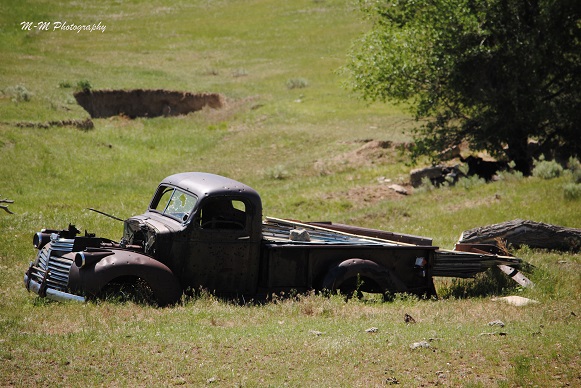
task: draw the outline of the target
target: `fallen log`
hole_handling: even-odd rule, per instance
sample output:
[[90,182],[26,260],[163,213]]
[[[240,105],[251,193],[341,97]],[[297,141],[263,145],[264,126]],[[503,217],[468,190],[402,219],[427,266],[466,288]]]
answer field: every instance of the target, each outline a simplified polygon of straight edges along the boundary
[[460,236],[459,243],[466,243],[493,244],[500,239],[507,244],[515,247],[526,246],[533,248],[547,249],[565,251],[579,251],[581,248],[581,229],[564,227],[521,219],[517,219],[510,221],[476,228],[464,231]]

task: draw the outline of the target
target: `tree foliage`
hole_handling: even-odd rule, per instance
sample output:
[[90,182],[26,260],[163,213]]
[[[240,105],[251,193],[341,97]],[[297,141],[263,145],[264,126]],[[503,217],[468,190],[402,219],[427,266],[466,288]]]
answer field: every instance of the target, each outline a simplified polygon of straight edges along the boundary
[[496,155],[504,154],[516,163],[518,170],[530,173],[530,155],[527,151],[528,140],[536,140],[545,151],[558,151],[565,155],[581,155],[581,0],[360,0],[361,7],[373,27],[355,44],[347,69],[351,75],[352,87],[366,99],[374,101],[396,101],[409,103],[417,119],[425,122],[416,132],[417,152],[433,154],[467,140],[472,148],[486,150]]

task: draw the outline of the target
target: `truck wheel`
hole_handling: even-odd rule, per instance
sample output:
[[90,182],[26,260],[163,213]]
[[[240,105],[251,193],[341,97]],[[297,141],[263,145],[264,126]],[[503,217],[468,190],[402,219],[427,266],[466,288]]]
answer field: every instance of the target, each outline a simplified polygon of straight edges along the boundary
[[328,271],[321,284],[321,289],[330,291],[332,293],[340,292],[348,298],[354,297],[361,298],[363,292],[387,294],[393,292],[394,288],[390,284],[390,274],[387,269],[372,261],[354,258],[344,261],[333,267]]
[[338,292],[345,297],[346,301],[353,298],[358,299],[363,299],[363,288],[366,287],[367,288],[370,280],[366,278],[362,278],[360,275],[355,277],[347,278],[339,285],[339,287],[331,291],[335,293]]
[[158,305],[158,302],[152,289],[146,281],[140,278],[135,278],[126,277],[116,279],[107,284],[96,297],[101,300],[106,300],[124,303],[128,302],[133,303],[147,305]]

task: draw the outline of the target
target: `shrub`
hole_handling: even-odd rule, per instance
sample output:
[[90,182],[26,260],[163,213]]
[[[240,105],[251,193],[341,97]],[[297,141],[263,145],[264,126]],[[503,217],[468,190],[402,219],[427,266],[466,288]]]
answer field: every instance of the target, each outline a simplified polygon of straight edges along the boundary
[[287,88],[290,89],[298,89],[305,88],[308,86],[308,82],[306,79],[302,78],[292,78],[294,79],[289,79],[287,82]]
[[514,182],[522,180],[524,176],[522,172],[517,170],[513,170],[511,171],[502,171],[498,172],[498,179],[501,181],[510,182]]
[[17,103],[30,101],[32,94],[32,93],[27,90],[25,86],[21,85],[16,85],[18,86],[8,88],[5,93],[12,97],[12,101]]
[[239,77],[243,77],[248,75],[248,71],[247,70],[243,68],[239,68],[239,69],[234,70],[232,74],[234,78]]
[[476,175],[471,175],[473,176],[469,176],[461,177],[455,185],[463,188],[467,190],[469,190],[476,186],[481,185],[486,183],[486,181],[482,178]]
[[578,159],[571,157],[568,162],[567,165],[568,169],[570,170],[572,174],[572,178],[574,183],[581,183],[581,163]]
[[276,180],[283,180],[288,178],[289,174],[287,170],[281,165],[277,165],[275,166],[270,168],[265,171],[265,174],[268,178]]
[[76,90],[79,91],[86,92],[90,92],[92,88],[92,87],[91,83],[87,80],[81,80],[77,82],[76,86]]
[[569,183],[563,186],[564,198],[568,200],[576,200],[581,198],[581,184],[577,183]]
[[428,192],[432,191],[436,188],[432,182],[429,177],[424,177],[421,179],[421,183],[420,186],[415,190],[418,192]]
[[534,162],[533,176],[538,177],[544,179],[552,179],[561,176],[563,172],[563,168],[560,164],[555,161],[550,161],[542,160],[545,158],[540,158],[542,159]]
[[581,184],[581,170],[575,170],[572,174],[572,179],[574,183]]

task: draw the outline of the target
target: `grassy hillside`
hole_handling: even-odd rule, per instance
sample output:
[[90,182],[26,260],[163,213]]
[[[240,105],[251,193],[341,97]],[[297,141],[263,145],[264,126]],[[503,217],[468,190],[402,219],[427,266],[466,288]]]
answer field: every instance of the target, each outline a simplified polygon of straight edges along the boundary
[[[518,308],[493,301],[490,297],[420,301],[403,297],[391,303],[353,301],[309,295],[259,306],[237,306],[205,295],[168,309],[111,302],[87,305],[50,303],[28,294],[22,284],[23,273],[34,254],[31,235],[43,227],[65,228],[69,224],[118,240],[122,224],[85,210],[92,206],[123,218],[144,211],[159,180],[180,171],[205,171],[226,175],[252,185],[262,194],[266,215],[311,220],[330,220],[433,237],[437,245],[451,248],[461,232],[468,228],[519,218],[580,228],[581,200],[566,200],[562,191],[570,176],[549,180],[511,176],[490,185],[468,180],[458,187],[418,191],[404,198],[387,190],[385,182],[406,183],[411,166],[402,147],[385,147],[371,141],[410,142],[409,129],[415,125],[403,108],[382,104],[365,105],[343,87],[341,71],[352,41],[367,28],[354,2],[338,0],[268,1],[170,1],[160,5],[143,1],[5,1],[0,6],[0,198],[13,199],[13,215],[0,211],[0,386],[48,385],[71,386],[101,385],[336,386],[380,386],[398,382],[403,386],[573,386],[581,384],[580,351],[580,255],[522,249],[516,253],[536,267],[529,275],[538,286],[527,290],[510,289],[498,292],[514,293],[537,300],[537,304]],[[173,118],[135,119],[120,117],[93,120],[95,129],[84,131],[71,126],[41,126],[49,121],[86,119],[89,115],[73,100],[76,87],[89,84],[94,89],[154,89],[222,93],[227,107]],[[106,26],[105,32],[51,30],[55,22],[99,24]],[[442,293],[471,288],[442,278],[437,283]],[[51,22],[50,31],[22,30],[21,22]],[[427,340],[431,348],[410,349],[411,343]],[[403,323],[406,312],[416,318],[415,326]],[[503,328],[486,325],[499,318],[507,325]]]

